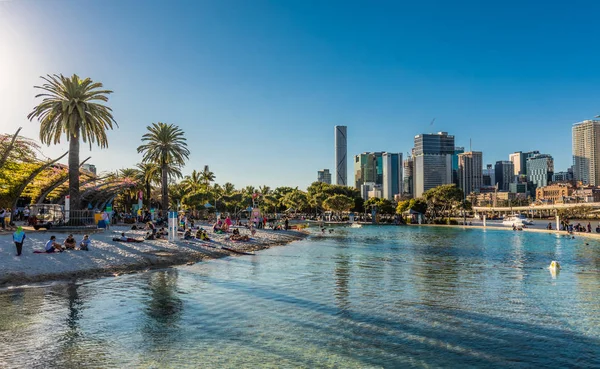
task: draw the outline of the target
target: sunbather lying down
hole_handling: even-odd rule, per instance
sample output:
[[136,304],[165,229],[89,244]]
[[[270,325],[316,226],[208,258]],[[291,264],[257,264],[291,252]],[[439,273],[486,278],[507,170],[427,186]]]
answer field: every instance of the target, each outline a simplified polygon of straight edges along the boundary
[[250,239],[248,235],[243,235],[235,234],[231,236],[230,235],[230,240],[235,241],[242,241],[247,242],[245,241],[250,241]]
[[144,241],[143,239],[141,240],[133,238],[127,237],[123,234],[125,233],[121,233],[121,237],[111,239],[114,241],[123,242],[135,242],[140,243]]

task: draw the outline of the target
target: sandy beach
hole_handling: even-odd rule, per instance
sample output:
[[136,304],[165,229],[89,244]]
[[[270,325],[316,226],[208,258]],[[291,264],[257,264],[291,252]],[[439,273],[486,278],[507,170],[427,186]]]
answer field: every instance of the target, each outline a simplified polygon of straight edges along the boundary
[[[44,244],[54,234],[61,245],[68,233],[52,231],[36,231],[25,229],[26,235],[22,256],[16,256],[16,250],[12,238],[12,232],[0,232],[0,286],[13,286],[47,281],[115,275],[150,269],[197,262],[202,260],[224,257],[239,254],[222,248],[224,247],[243,252],[250,252],[288,243],[306,237],[308,233],[292,230],[284,231],[258,230],[249,242],[236,242],[228,239],[231,233],[225,234],[216,234],[209,232],[210,242],[178,240],[172,243],[165,240],[147,240],[141,243],[125,243],[112,241],[112,237],[118,237],[122,231],[128,237],[141,239],[147,231],[141,230],[131,230],[131,226],[115,226],[110,229],[90,234],[92,244],[89,251],[68,250],[61,253],[43,254],[32,253],[36,250],[44,251]],[[74,234],[77,244],[83,239],[83,234]],[[250,233],[246,228],[240,228],[241,235]],[[210,229],[210,225],[202,225],[206,229]]]

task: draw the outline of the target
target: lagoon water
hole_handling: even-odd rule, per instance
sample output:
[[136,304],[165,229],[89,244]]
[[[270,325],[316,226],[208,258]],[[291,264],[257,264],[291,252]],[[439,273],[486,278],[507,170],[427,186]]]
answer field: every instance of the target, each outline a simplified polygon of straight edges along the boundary
[[[359,229],[337,228],[333,234],[317,235],[290,245],[263,250],[254,256],[242,256],[200,263],[195,265],[110,278],[0,290],[0,368],[117,368],[128,367],[154,368],[243,367],[304,368],[327,367],[348,368],[463,367],[600,367],[600,242],[534,233],[469,229],[367,226]],[[552,260],[559,260],[563,269],[555,276],[546,268]]]

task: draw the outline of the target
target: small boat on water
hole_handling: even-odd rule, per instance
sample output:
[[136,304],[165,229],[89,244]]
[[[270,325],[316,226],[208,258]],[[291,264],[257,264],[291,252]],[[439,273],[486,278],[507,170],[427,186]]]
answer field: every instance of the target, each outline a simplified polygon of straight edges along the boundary
[[352,228],[361,228],[362,226],[362,225],[356,222],[353,223],[349,226]]
[[514,215],[509,215],[504,217],[502,223],[504,225],[511,226],[515,226],[532,225],[533,221],[529,219],[524,215],[520,214],[512,214]]

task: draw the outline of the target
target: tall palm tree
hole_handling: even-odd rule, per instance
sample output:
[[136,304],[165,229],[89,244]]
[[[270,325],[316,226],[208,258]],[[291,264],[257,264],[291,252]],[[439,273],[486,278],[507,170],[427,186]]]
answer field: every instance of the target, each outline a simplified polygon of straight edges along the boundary
[[183,166],[190,153],[187,147],[186,139],[182,130],[176,125],[159,122],[147,127],[148,132],[142,136],[142,140],[143,144],[137,148],[138,153],[143,153],[143,162],[148,163],[155,163],[160,166],[161,170],[162,194],[162,208],[164,213],[169,209],[168,190],[168,181],[169,169],[177,168]]
[[43,144],[58,144],[64,133],[69,144],[69,156],[68,160],[69,172],[69,190],[71,211],[80,209],[79,169],[79,154],[80,138],[85,143],[89,143],[91,149],[93,143],[97,143],[102,149],[108,146],[106,131],[118,125],[113,117],[111,108],[101,103],[108,101],[108,96],[112,91],[103,89],[102,83],[94,82],[89,78],[81,80],[75,73],[71,78],[56,74],[40,77],[46,82],[41,86],[34,86],[46,92],[36,95],[36,98],[43,98],[42,102],[34,108],[28,116],[30,120],[37,118],[40,122],[40,139]]

